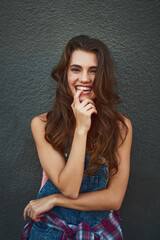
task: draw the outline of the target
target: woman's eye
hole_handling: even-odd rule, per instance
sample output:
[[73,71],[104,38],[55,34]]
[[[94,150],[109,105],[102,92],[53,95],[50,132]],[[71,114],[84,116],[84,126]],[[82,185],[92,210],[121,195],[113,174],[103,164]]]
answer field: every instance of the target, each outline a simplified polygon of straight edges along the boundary
[[96,70],[91,70],[90,72],[94,74],[96,73]]
[[78,68],[74,68],[72,69],[70,70],[76,72],[80,71]]

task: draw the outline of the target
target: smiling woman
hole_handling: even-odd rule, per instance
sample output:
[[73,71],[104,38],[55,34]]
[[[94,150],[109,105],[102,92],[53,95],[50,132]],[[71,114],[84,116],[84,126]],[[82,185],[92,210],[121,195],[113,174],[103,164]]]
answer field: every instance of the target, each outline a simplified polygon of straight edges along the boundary
[[43,176],[41,188],[36,199],[29,202],[24,210],[24,220],[27,215],[31,218],[30,222],[26,224],[21,235],[21,239],[37,240],[70,239],[90,239],[119,240],[123,239],[122,229],[120,225],[119,210],[123,201],[128,183],[130,166],[130,155],[132,140],[132,125],[129,119],[116,111],[116,106],[120,101],[119,97],[114,90],[116,83],[113,61],[110,52],[105,44],[101,41],[84,35],[80,35],[71,39],[67,44],[65,48],[60,61],[56,67],[52,70],[52,76],[57,82],[56,99],[50,112],[34,117],[31,122],[31,128],[37,149],[40,162],[43,169]]

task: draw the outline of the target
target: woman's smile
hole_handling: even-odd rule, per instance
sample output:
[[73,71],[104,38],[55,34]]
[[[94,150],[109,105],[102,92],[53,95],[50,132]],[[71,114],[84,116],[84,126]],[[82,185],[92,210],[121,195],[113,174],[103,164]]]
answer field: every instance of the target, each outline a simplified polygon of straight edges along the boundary
[[75,90],[78,91],[79,90],[83,90],[82,95],[89,95],[90,94],[92,90],[92,86],[88,86],[79,85],[75,86]]

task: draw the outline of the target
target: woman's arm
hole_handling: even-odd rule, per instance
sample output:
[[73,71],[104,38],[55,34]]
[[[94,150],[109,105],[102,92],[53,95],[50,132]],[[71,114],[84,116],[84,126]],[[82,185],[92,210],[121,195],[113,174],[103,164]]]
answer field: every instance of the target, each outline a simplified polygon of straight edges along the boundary
[[[116,210],[120,208],[124,198],[128,183],[130,167],[130,155],[132,140],[132,125],[129,119],[125,118],[125,122],[129,129],[128,134],[123,144],[119,148],[116,156],[117,156],[118,161],[120,162],[119,166],[118,171],[115,175],[110,178],[106,189],[91,192],[85,193],[81,193],[77,199],[69,199],[64,197],[64,196],[56,194],[53,198],[53,205],[56,206],[60,206],[79,210],[84,211],[105,210],[109,210],[111,209]],[[124,131],[123,130],[122,135],[124,135]]]
[[[35,141],[40,162],[42,167],[47,175],[64,196],[73,198],[77,197],[77,193],[80,187],[83,175],[86,144],[87,133],[75,130],[73,139],[72,146],[69,157],[67,163],[64,157],[60,153],[53,149],[53,147],[45,140],[44,136],[45,130],[45,126],[43,122],[37,117],[32,119],[31,126],[32,133],[34,137]],[[79,152],[79,154],[76,153]]]
[[85,193],[80,193],[77,199],[71,199],[66,197],[61,194],[54,194],[41,199],[31,201],[26,207],[24,211],[24,219],[26,219],[26,214],[28,207],[31,211],[31,215],[34,220],[39,221],[39,215],[51,209],[56,206],[66,207],[69,208],[84,211],[112,210],[116,210],[120,208],[124,198],[128,182],[129,177],[130,165],[130,155],[132,140],[132,127],[131,123],[129,119],[124,119],[129,129],[128,134],[123,144],[118,150],[117,155],[118,161],[120,162],[118,171],[115,175],[110,178],[106,189]]
[[72,143],[70,154],[67,163],[63,155],[58,152],[54,150],[50,143],[47,142],[44,137],[45,131],[45,123],[40,120],[38,116],[32,119],[31,126],[32,133],[35,141],[40,162],[43,168],[47,175],[64,196],[76,199],[78,196],[83,176],[84,168],[84,164],[86,148],[87,134],[91,124],[91,113],[97,113],[92,100],[87,99],[80,103],[79,99],[80,93],[81,95],[82,90],[75,94],[73,103],[72,108],[74,112],[76,120],[76,126]]

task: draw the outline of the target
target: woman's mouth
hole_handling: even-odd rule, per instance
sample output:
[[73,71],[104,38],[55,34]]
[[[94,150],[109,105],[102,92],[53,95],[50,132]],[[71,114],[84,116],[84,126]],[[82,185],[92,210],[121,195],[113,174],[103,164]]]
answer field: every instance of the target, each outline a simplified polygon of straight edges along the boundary
[[92,91],[92,87],[88,86],[87,87],[85,86],[86,87],[82,86],[76,86],[75,88],[77,93],[78,90],[83,90],[82,94],[85,95],[91,94],[89,93]]

